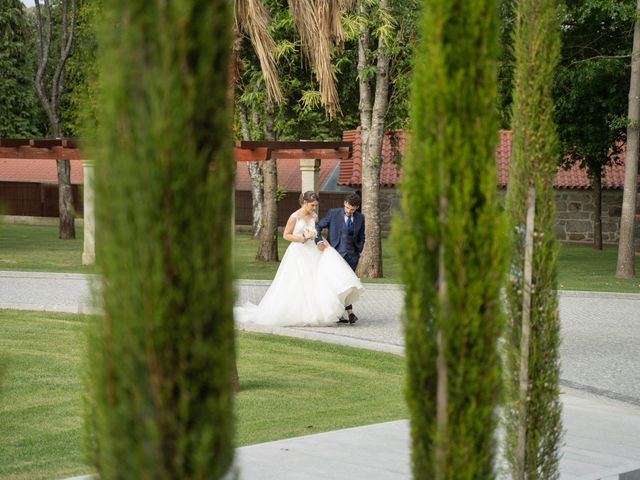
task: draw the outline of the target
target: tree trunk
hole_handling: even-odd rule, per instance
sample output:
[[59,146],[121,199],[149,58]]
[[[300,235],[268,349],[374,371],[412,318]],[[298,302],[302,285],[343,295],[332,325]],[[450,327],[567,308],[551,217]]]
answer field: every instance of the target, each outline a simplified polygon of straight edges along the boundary
[[[362,212],[365,217],[365,246],[358,267],[358,274],[365,277],[378,278],[383,276],[379,199],[380,185],[380,171],[382,160],[382,148],[384,136],[385,118],[388,104],[389,54],[384,44],[382,36],[378,40],[375,95],[371,114],[365,104],[368,95],[370,105],[370,88],[361,89],[361,110],[364,106],[364,113],[361,113],[363,151],[362,160]],[[380,10],[389,11],[389,0],[380,0]],[[365,148],[365,132],[367,119],[370,123],[370,131],[366,138]],[[364,49],[365,42],[361,42],[359,51],[359,57],[364,54],[360,49]]]
[[[370,130],[371,132],[372,105],[370,79],[362,73],[368,66],[367,53],[369,49],[370,37],[369,31],[367,25],[363,24],[359,37],[358,48],[358,63],[357,68],[359,75],[359,107],[361,131],[361,141],[362,159],[363,165],[370,158],[368,153]],[[364,16],[367,14],[367,7],[364,2],[360,2],[359,7],[360,14]]]
[[[64,92],[65,82],[64,71],[74,37],[76,9],[76,0],[62,0],[59,5],[61,16],[60,36],[59,40],[60,54],[51,77],[51,85],[45,88],[46,73],[49,62],[54,33],[52,18],[51,6],[47,0],[44,1],[45,16],[43,17],[39,0],[35,0],[35,7],[37,26],[38,60],[35,82],[36,91],[40,102],[47,114],[50,125],[51,134],[56,138],[60,138],[62,134],[62,126],[58,116],[58,110],[61,97]],[[56,160],[59,192],[59,239],[75,239],[75,213],[70,176],[70,160]],[[71,5],[71,11],[69,17],[69,9]],[[46,95],[49,90],[50,96]]]
[[[251,182],[252,206],[252,237],[257,239],[261,229],[263,204],[264,200],[264,178],[262,170],[258,161],[247,162],[247,166]],[[246,104],[240,104],[239,108],[243,137],[244,140],[252,140],[250,131]],[[257,121],[255,108],[253,117],[254,127],[257,127]]]
[[594,215],[594,248],[602,251],[602,174],[601,170],[598,174],[594,175],[592,182],[593,187],[595,208]]
[[[227,93],[227,100],[232,109],[236,104],[235,100],[237,69],[237,62],[242,38],[237,28],[237,24],[234,24],[232,46],[228,64]],[[234,353],[233,364],[231,370],[231,382],[233,391],[237,393],[241,391],[236,355]],[[233,250],[235,247],[235,182],[233,192],[234,197],[232,219]],[[235,166],[237,172],[237,162]],[[244,132],[244,123],[243,125],[243,134]],[[242,110],[241,112],[241,120],[242,118]]]
[[72,187],[70,179],[70,160],[56,160],[57,172],[59,191],[59,239],[76,239],[75,228],[75,211],[72,191]]
[[251,181],[252,205],[252,234],[253,238],[258,238],[262,227],[264,196],[264,175],[262,169],[257,161],[247,162],[247,165]]
[[[441,324],[437,332],[437,355],[436,359],[437,369],[436,408],[436,422],[437,440],[435,454],[435,478],[439,480],[446,478],[447,460],[449,447],[448,442],[448,370],[447,366],[445,333]],[[448,301],[446,266],[445,254],[446,250],[444,243],[440,243],[438,254],[438,301],[444,319],[449,314]],[[446,193],[441,192],[439,200],[439,215],[441,224],[445,226],[448,222]]]
[[535,223],[536,195],[535,186],[530,186],[527,193],[525,240],[522,306],[520,348],[520,354],[518,404],[518,423],[516,443],[516,466],[515,479],[520,480],[525,480],[527,425],[529,371],[529,357],[531,326],[531,302],[533,288],[532,279],[533,251]]
[[[635,223],[637,192],[638,158],[639,150],[640,94],[640,22],[636,16],[634,30],[628,110],[629,123],[627,129],[627,145],[625,165],[625,175],[619,239],[616,272],[616,276],[620,278],[635,278]],[[636,11],[640,15],[640,0],[637,0]]]
[[[263,217],[262,228],[259,235],[259,245],[255,260],[264,261],[279,261],[277,242],[278,231],[277,226],[277,203],[276,199],[277,181],[277,169],[276,158],[263,161],[264,187],[264,194]],[[275,140],[274,119],[272,109],[268,106],[265,110],[265,138],[268,140]]]

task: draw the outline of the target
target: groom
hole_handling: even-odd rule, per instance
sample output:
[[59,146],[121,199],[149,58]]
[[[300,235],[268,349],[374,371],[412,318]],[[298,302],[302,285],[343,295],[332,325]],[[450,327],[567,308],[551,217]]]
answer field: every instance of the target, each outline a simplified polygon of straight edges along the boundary
[[[336,249],[355,272],[361,254],[364,246],[365,236],[365,229],[364,216],[356,210],[360,207],[360,197],[354,192],[345,197],[343,208],[336,208],[329,210],[322,220],[317,223],[317,235],[315,242],[321,251],[327,248],[321,235],[321,230],[328,227],[328,243]],[[353,324],[359,319],[353,312],[351,304],[345,307],[349,319],[340,318],[339,322]]]

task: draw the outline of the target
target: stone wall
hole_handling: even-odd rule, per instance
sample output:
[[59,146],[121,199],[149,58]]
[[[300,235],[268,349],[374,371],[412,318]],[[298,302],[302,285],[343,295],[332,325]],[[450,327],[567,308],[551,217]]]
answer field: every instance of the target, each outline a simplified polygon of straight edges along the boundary
[[400,206],[400,197],[399,193],[395,188],[381,187],[380,189],[379,204],[380,210],[381,232],[383,237],[387,237],[389,235],[391,228],[391,219],[394,210],[399,210]]
[[[594,226],[595,206],[593,190],[574,190],[566,189],[564,190],[556,190],[556,216],[555,233],[558,241],[577,242],[592,242],[594,235]],[[622,202],[622,190],[602,190],[602,239],[604,243],[617,243],[619,236],[619,231]]]
[[[593,232],[595,205],[592,191],[581,189],[556,190],[556,215],[555,234],[560,242],[593,242]],[[618,243],[619,229],[622,201],[622,190],[602,190],[602,230],[604,243]],[[391,218],[393,210],[399,208],[400,200],[398,192],[393,188],[380,188],[380,210],[383,236],[387,236],[391,227]],[[636,237],[640,237],[640,221],[639,223]],[[505,190],[500,190],[500,197],[504,197]]]

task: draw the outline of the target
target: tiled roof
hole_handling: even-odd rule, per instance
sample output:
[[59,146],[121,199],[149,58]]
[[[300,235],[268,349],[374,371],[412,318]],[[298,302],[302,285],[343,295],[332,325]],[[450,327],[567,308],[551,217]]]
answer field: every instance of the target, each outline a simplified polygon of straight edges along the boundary
[[[341,162],[337,159],[321,160],[320,185],[324,186],[338,164],[339,168],[338,186],[359,186],[361,182],[361,162],[362,150],[360,132],[360,128],[343,132],[343,141],[352,141],[352,157]],[[55,162],[51,160],[0,159],[0,181],[30,182],[39,183],[57,183],[57,175]],[[396,158],[401,155],[407,141],[407,133],[401,130],[396,130],[385,135],[382,154],[383,158],[380,175],[380,186],[395,186],[398,182],[401,173]],[[511,150],[511,131],[501,130],[498,144],[496,148],[496,170],[498,187],[505,188],[508,180],[508,168]],[[298,160],[278,160],[278,184],[287,191],[301,191],[301,178]],[[586,171],[575,165],[567,171],[559,166],[554,184],[555,188],[584,189],[590,188]],[[614,189],[622,189],[624,182],[624,161],[625,153],[624,148],[620,156],[621,164],[608,167],[604,169],[603,188]],[[236,190],[250,190],[250,179],[245,162],[239,162],[236,177]],[[71,160],[71,184],[83,184],[82,162],[78,160]]]
[[[301,191],[301,179],[300,164],[298,159],[281,159],[277,161],[277,177],[278,185],[287,191],[297,192]],[[251,190],[251,183],[246,162],[237,162],[237,166],[235,186],[237,190]],[[326,182],[339,163],[339,159],[322,159],[320,165],[319,183],[321,187],[321,191]]]
[[[394,186],[398,181],[400,173],[399,167],[396,161],[401,155],[406,143],[407,138],[406,133],[402,130],[394,130],[386,132],[383,142],[382,155],[383,160],[380,171],[380,182],[381,186]],[[358,129],[343,132],[343,141],[352,141],[352,157],[341,163],[338,185],[360,185],[362,174],[361,160],[362,156],[361,127],[356,128]]]
[[[558,167],[554,184],[554,188],[565,189],[591,189],[589,180],[585,169],[581,169],[577,163],[568,169]],[[507,186],[509,161],[511,150],[511,131],[500,130],[500,142],[496,148],[496,169],[498,186],[503,188]],[[624,185],[624,160],[626,151],[623,147],[620,157],[621,163],[605,167],[602,183],[602,188],[613,189],[622,189]]]
[[[27,159],[0,159],[0,181],[6,181],[36,183],[57,183],[57,173],[55,161],[51,160]],[[288,191],[301,191],[301,174],[298,160],[278,160],[278,184]],[[250,179],[247,167],[245,162],[238,162],[236,181],[236,190],[250,190]],[[339,163],[337,159],[321,160],[320,176],[320,186],[324,185]],[[71,184],[83,184],[82,160],[71,160]]]
[[[342,163],[339,180],[339,185],[361,185],[361,157],[362,153],[360,135],[360,129],[350,131],[344,132],[343,139],[353,141],[353,154],[351,159]],[[498,144],[496,148],[496,173],[498,186],[503,188],[507,186],[509,162],[511,151],[511,131],[501,130]],[[566,189],[587,189],[591,187],[585,170],[576,164],[567,170],[558,166],[554,187]],[[383,145],[383,160],[380,178],[382,186],[396,186],[400,175],[399,166],[389,157],[391,151],[388,138],[385,138],[386,149]],[[625,152],[623,148],[620,158],[621,164],[605,167],[602,187],[610,189],[622,189],[624,184],[624,164]],[[406,133],[399,130],[400,134],[396,133],[396,137],[401,139],[398,146],[402,149],[406,143]]]
[[[8,159],[2,158],[0,161],[0,181],[15,182],[40,183],[57,183],[57,170],[55,161],[47,159],[42,160],[38,159]],[[71,184],[83,184],[83,169],[81,160],[70,160],[71,166]]]

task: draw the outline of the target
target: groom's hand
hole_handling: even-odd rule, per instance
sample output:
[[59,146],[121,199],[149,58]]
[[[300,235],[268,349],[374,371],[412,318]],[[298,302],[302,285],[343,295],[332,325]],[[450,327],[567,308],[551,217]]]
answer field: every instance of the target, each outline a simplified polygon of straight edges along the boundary
[[320,241],[322,242],[318,242],[317,245],[318,249],[322,252],[326,247],[326,245],[324,241]]

